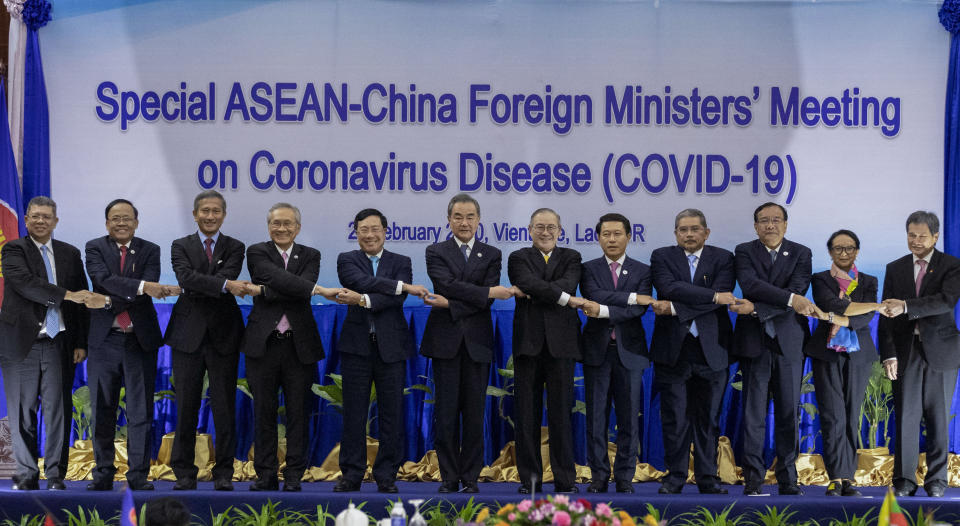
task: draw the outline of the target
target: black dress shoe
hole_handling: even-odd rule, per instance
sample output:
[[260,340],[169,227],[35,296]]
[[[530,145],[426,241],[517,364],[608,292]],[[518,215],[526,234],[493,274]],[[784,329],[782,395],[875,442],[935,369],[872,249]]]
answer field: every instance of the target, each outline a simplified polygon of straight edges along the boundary
[[279,491],[279,484],[278,480],[274,479],[269,480],[263,479],[258,479],[252,483],[249,487],[249,491]]
[[155,488],[153,484],[145,481],[141,481],[135,482],[128,481],[128,486],[131,490],[136,491],[153,491]]
[[54,478],[52,479],[48,479],[47,484],[47,490],[61,491],[67,489],[62,479]]
[[455,493],[459,491],[459,482],[443,482],[440,486],[438,490],[439,493]]
[[634,493],[633,485],[631,481],[623,480],[619,480],[615,482],[615,484],[617,493],[626,493],[630,494]]
[[895,481],[894,482],[893,487],[895,496],[900,497],[911,497],[915,495],[917,490],[917,485],[911,481],[904,479],[900,479]]
[[186,490],[195,490],[197,487],[197,483],[196,479],[177,479],[174,486],[173,485],[173,490],[181,491]]
[[11,489],[16,490],[39,490],[39,483],[37,479],[25,479],[21,480],[17,480],[12,484]]
[[843,488],[843,483],[836,481],[831,481],[829,484],[825,493],[826,496],[837,497],[842,496]]
[[587,490],[588,493],[606,493],[608,490],[608,483],[605,481],[592,481],[588,487]]
[[939,481],[935,481],[925,484],[924,488],[928,496],[936,498],[943,497],[945,493],[946,488],[946,484]]
[[747,485],[744,487],[743,496],[760,496],[762,495],[761,491],[760,486],[756,485]]
[[801,496],[804,494],[801,488],[796,484],[780,484],[778,490],[779,495],[784,496]]
[[[523,484],[522,483],[518,490],[518,494],[531,494],[531,486]],[[536,493],[542,493],[543,491],[542,486],[538,484],[536,487]]]
[[342,479],[334,486],[333,491],[336,492],[355,492],[360,490],[361,486],[361,482],[354,482]]
[[113,487],[113,481],[95,481],[90,483],[85,487],[89,491],[112,491]]
[[680,494],[682,491],[682,486],[679,486],[667,483],[663,483],[658,490],[658,494]]
[[699,493],[702,494],[715,494],[719,495],[724,494],[728,494],[728,490],[716,484],[711,485],[707,485],[698,487]]
[[389,481],[387,482],[378,482],[377,484],[379,493],[398,493],[398,489],[394,481]]
[[572,485],[568,486],[560,485],[555,484],[555,494],[574,494],[579,492],[577,485]]
[[231,480],[225,479],[218,479],[214,481],[214,490],[219,491],[233,491],[234,487]]
[[859,497],[863,494],[853,485],[853,481],[846,479],[842,481],[842,486],[841,495],[845,497]]
[[298,481],[285,481],[283,486],[282,491],[287,492],[298,492],[302,491],[301,483]]
[[463,482],[463,487],[461,491],[463,493],[479,493],[479,488],[477,482]]

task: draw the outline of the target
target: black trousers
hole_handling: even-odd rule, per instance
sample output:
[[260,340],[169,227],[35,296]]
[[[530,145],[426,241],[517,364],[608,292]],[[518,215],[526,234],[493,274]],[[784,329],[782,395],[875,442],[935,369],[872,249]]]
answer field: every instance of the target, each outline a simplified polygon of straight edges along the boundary
[[919,453],[920,422],[922,417],[925,424],[926,466],[925,485],[933,481],[948,482],[949,429],[951,404],[958,374],[957,369],[944,371],[931,369],[925,359],[922,344],[915,335],[911,350],[898,364],[898,379],[893,382],[894,399],[896,415],[896,428],[894,469],[893,480],[906,480],[915,484]]
[[247,376],[254,399],[255,434],[254,441],[254,468],[259,481],[275,481],[278,476],[278,433],[277,422],[279,402],[278,392],[281,388],[284,394],[287,448],[285,469],[283,473],[285,481],[300,481],[308,463],[309,405],[311,397],[311,386],[316,376],[316,364],[302,364],[298,358],[292,338],[279,339],[272,335],[268,338],[265,355],[258,358],[246,357]]
[[151,436],[154,408],[154,392],[157,362],[157,350],[142,349],[134,333],[111,332],[100,346],[90,348],[87,368],[91,397],[94,456],[96,464],[92,475],[95,483],[112,482],[116,471],[114,464],[115,450],[114,441],[121,384],[125,387],[128,462],[127,481],[134,484],[145,483],[149,472],[151,453]]
[[587,458],[593,481],[608,481],[612,472],[607,451],[610,407],[615,409],[617,427],[616,432],[617,451],[613,468],[614,478],[618,481],[631,482],[634,477],[637,463],[639,439],[639,416],[642,398],[642,371],[631,371],[622,364],[615,341],[610,340],[603,364],[594,366],[584,364],[585,401],[587,413]]
[[774,404],[774,439],[777,458],[776,475],[779,484],[797,484],[796,459],[799,451],[798,407],[803,369],[803,357],[789,358],[779,353],[776,342],[770,339],[769,344],[757,357],[740,359],[743,374],[743,473],[746,485],[762,485],[767,469],[763,457],[768,403],[772,396]]
[[570,413],[573,405],[573,383],[574,363],[572,359],[551,357],[545,346],[538,356],[514,355],[515,381],[514,405],[516,416],[516,461],[519,478],[523,484],[530,484],[534,477],[538,483],[543,480],[542,458],[540,444],[540,426],[543,410],[543,392],[546,387],[547,403],[547,416],[550,439],[549,454],[555,485],[572,486],[575,482],[575,470]]
[[208,394],[214,420],[215,434],[215,464],[212,471],[213,479],[229,481],[233,479],[236,442],[235,424],[236,390],[239,354],[219,354],[206,339],[195,353],[180,352],[175,349],[171,352],[173,374],[176,382],[175,387],[177,410],[177,423],[171,458],[171,465],[178,480],[195,480],[199,471],[195,463],[195,448],[199,411],[201,407],[204,373],[209,375]]
[[405,431],[403,409],[403,390],[405,382],[406,360],[388,363],[382,361],[375,343],[371,341],[369,356],[341,353],[341,365],[343,396],[343,426],[339,460],[343,480],[360,483],[363,479],[367,468],[366,431],[371,386],[375,385],[377,396],[377,409],[379,429],[379,447],[373,467],[373,478],[380,484],[394,482],[404,459],[404,445]]
[[841,356],[836,363],[811,358],[811,364],[823,439],[823,458],[830,480],[845,479],[853,480],[857,467],[857,454],[861,406],[865,397],[865,390],[871,371],[871,364],[867,362],[860,364],[845,356]]
[[461,481],[465,483],[476,483],[483,465],[484,443],[483,428],[487,385],[489,380],[490,363],[474,362],[465,347],[462,343],[456,356],[450,359],[432,358],[434,393],[434,440],[442,481],[453,483]]
[[688,334],[682,344],[680,357],[673,366],[655,362],[655,384],[660,394],[660,404],[665,463],[669,473],[662,481],[665,485],[680,487],[686,482],[689,464],[689,449],[692,441],[694,448],[694,472],[698,486],[709,487],[719,484],[717,456],[720,410],[727,379],[727,369],[711,370],[706,363],[699,339]]

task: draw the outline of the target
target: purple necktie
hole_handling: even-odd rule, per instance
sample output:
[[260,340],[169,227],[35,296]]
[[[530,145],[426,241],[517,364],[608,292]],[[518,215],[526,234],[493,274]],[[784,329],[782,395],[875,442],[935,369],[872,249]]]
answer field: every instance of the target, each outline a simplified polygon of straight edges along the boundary
[[916,296],[919,297],[923,279],[926,271],[927,261],[922,259],[918,259],[916,263],[919,267],[919,271],[916,278],[915,286]]
[[[288,320],[285,314],[284,314],[278,324],[276,330],[281,333],[285,333],[290,329],[290,325]],[[286,251],[281,253],[284,263],[285,270],[288,262],[288,255]]]
[[212,250],[213,238],[207,238],[204,240],[205,248],[205,254],[208,260],[208,264],[212,264],[213,255]]
[[[614,261],[609,264],[612,279],[615,290],[618,283],[618,274],[619,262]],[[611,339],[616,341],[615,331],[611,331]]]

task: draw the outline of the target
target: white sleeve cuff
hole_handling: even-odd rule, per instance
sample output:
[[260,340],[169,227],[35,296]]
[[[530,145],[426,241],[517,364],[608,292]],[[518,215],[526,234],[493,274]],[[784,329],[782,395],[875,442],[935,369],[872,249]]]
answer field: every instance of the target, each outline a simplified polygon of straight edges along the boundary
[[633,292],[629,294],[629,295],[627,303],[629,305],[636,305],[637,303],[637,293]]
[[144,280],[141,280],[138,287],[137,294],[138,295],[143,295],[145,282]]
[[562,292],[560,297],[557,302],[558,304],[562,306],[566,306],[570,298],[569,294],[565,292]]
[[398,281],[397,284],[394,295],[401,295],[403,291],[403,287],[404,283],[402,281]]
[[671,301],[670,303],[671,315],[672,316],[677,316],[677,313]]
[[792,302],[794,298],[794,294],[792,293],[791,293],[788,299],[787,306],[791,308],[792,308]]
[[605,318],[609,318],[609,310],[608,306],[604,305],[600,305],[599,309],[598,318],[604,319]]
[[362,297],[364,298],[365,308],[369,309],[372,308],[371,300],[368,294],[363,294]]

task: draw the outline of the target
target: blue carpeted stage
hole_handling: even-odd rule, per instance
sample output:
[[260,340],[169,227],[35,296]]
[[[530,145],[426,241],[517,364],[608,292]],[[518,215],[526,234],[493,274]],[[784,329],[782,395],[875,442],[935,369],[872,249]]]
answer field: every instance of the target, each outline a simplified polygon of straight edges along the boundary
[[[173,492],[173,482],[155,482],[157,492],[135,492],[134,497],[138,507],[150,499],[173,496],[182,500],[191,510],[196,520],[208,525],[212,516],[232,506],[245,509],[248,504],[256,509],[268,501],[280,503],[281,507],[306,512],[316,512],[318,505],[328,506],[335,515],[352,501],[356,504],[365,503],[363,509],[379,518],[387,517],[388,500],[423,499],[431,504],[446,500],[459,508],[471,498],[488,505],[493,513],[502,504],[521,500],[516,483],[480,483],[480,494],[441,495],[436,492],[440,483],[418,482],[398,482],[400,494],[388,495],[377,493],[375,484],[365,483],[359,493],[332,493],[334,483],[304,483],[302,492],[296,494],[277,492],[253,493],[248,491],[249,483],[236,483],[234,492],[215,492],[210,482],[200,482],[198,491]],[[870,511],[874,522],[886,490],[885,486],[860,488],[865,496],[857,498],[824,497],[825,488],[818,486],[803,487],[806,495],[801,497],[779,497],[774,486],[764,486],[771,495],[762,497],[743,497],[742,486],[726,486],[730,495],[700,495],[694,485],[686,485],[682,495],[659,495],[657,483],[639,483],[634,485],[636,493],[632,495],[610,493],[598,495],[585,493],[586,485],[580,485],[581,494],[576,495],[592,502],[607,502],[636,516],[646,514],[646,504],[652,504],[667,519],[704,507],[716,513],[733,504],[732,515],[749,515],[752,510],[765,510],[768,506],[797,512],[790,521],[837,519],[844,520],[854,515],[861,516]],[[64,518],[63,508],[76,513],[78,506],[97,509],[101,517],[112,517],[120,512],[124,484],[118,482],[114,492],[90,492],[85,490],[87,481],[67,482],[67,492],[40,491],[24,492],[10,490],[11,482],[3,479],[0,483],[0,520],[49,511],[57,518]],[[921,505],[925,510],[934,509],[937,520],[954,523],[960,521],[960,488],[950,488],[945,498],[935,499],[924,497],[899,498],[899,505],[913,516]],[[544,489],[551,490],[553,485],[547,484]],[[412,513],[412,506],[407,505],[408,513]]]

